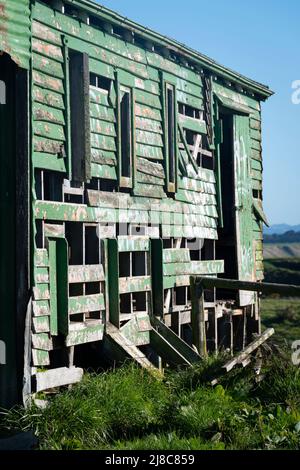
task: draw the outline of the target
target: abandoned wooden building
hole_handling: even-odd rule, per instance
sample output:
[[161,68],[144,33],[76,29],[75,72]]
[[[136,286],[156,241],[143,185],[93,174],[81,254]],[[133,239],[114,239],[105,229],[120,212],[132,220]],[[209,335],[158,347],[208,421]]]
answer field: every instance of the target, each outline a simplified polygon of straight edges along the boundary
[[[128,356],[147,367],[157,367],[161,364],[190,364],[199,357],[195,343],[191,310],[190,276],[197,275],[260,282],[263,278],[262,224],[266,221],[262,206],[261,103],[273,93],[268,88],[225,67],[189,48],[139,25],[89,0],[0,0],[0,194],[1,210],[0,277],[1,303],[0,320],[1,360],[0,371],[1,405],[18,401],[23,391],[31,393],[47,387],[70,383],[80,374],[82,358],[94,364],[104,356],[113,360]],[[212,288],[204,294],[206,348],[212,353],[224,348],[233,351],[241,350],[260,329],[259,296],[254,292]]]

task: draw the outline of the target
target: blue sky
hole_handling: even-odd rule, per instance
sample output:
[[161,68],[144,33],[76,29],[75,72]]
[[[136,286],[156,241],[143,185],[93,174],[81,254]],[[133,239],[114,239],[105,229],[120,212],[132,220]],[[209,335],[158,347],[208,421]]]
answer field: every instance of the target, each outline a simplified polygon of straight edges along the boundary
[[281,223],[300,224],[300,148],[299,143],[300,125],[300,104],[296,105],[292,103],[292,81],[300,80],[299,57],[299,28],[300,4],[299,0],[252,0],[247,2],[240,0],[213,0],[209,2],[202,0],[153,0],[146,2],[138,0],[103,0],[99,3],[161,33],[176,39],[209,56],[221,63],[245,75],[269,86],[276,94],[263,105],[264,196],[264,207],[271,224]]

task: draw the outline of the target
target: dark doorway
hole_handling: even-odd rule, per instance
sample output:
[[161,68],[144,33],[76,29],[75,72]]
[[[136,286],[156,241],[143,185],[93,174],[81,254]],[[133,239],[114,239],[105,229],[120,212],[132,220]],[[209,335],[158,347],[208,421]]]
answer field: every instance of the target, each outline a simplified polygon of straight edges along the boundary
[[[220,145],[220,176],[222,204],[221,208],[223,216],[223,225],[219,230],[219,239],[216,243],[216,259],[223,259],[225,263],[225,273],[221,276],[228,279],[238,279],[237,253],[236,248],[236,229],[235,206],[235,188],[234,165],[233,119],[233,114],[225,109],[219,114],[222,125],[223,132],[222,141]],[[217,291],[217,298],[225,300],[231,299],[235,296],[234,291],[222,290]]]

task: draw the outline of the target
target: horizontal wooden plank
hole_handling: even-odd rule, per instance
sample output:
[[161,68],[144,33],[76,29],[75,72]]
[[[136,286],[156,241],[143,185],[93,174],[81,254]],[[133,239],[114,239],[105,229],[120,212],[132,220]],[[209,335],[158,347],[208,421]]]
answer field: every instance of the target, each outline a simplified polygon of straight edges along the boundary
[[[70,331],[66,339],[66,347],[75,346],[81,344],[85,344],[87,343],[100,341],[103,339],[104,331],[104,324],[93,325],[83,324],[81,325],[76,324],[76,329]],[[69,327],[72,328],[73,324]]]
[[61,46],[62,44],[61,34],[60,33],[55,31],[47,26],[38,21],[34,20],[32,22],[32,34],[35,38],[44,40],[55,45]]
[[75,283],[80,283],[99,282],[105,280],[104,270],[102,265],[87,265],[83,266],[69,266],[68,277],[70,284]]
[[50,307],[49,300],[36,300],[38,301],[33,301],[33,315],[36,316],[45,316],[50,315]]
[[116,150],[116,142],[115,138],[107,136],[103,136],[96,134],[92,133],[91,136],[91,147],[96,148],[115,152]]
[[50,299],[50,297],[49,284],[47,283],[43,284],[38,284],[34,287],[33,288],[33,296],[34,300],[46,300]]
[[54,140],[39,136],[34,136],[33,141],[34,151],[38,153],[47,153],[55,155],[59,155],[61,156],[66,153],[65,152],[64,147],[64,142],[62,141]]
[[35,135],[45,137],[48,139],[52,139],[61,141],[65,141],[66,140],[65,136],[64,127],[61,125],[48,122],[43,122],[35,121],[33,124],[33,130]]
[[102,134],[107,136],[116,137],[116,132],[115,125],[112,123],[92,118],[90,121],[91,131],[94,133]]
[[163,252],[163,262],[166,263],[179,263],[190,262],[190,251],[187,249],[164,249]]
[[32,73],[33,83],[37,85],[42,88],[49,90],[56,92],[54,93],[64,94],[64,90],[63,81],[60,79],[51,76],[41,72],[37,71],[34,70]]
[[117,160],[115,152],[97,149],[91,149],[91,161],[98,164],[102,165],[117,166]]
[[51,237],[60,238],[64,238],[65,236],[65,226],[62,224],[46,224],[48,223],[44,224],[44,233],[45,237]]
[[158,178],[158,177],[143,173],[139,171],[137,171],[136,174],[136,181],[139,183],[147,184],[152,185],[162,186],[162,188],[165,184],[165,183],[164,179]]
[[157,121],[161,123],[162,121],[161,111],[157,109],[150,106],[138,103],[135,103],[135,115],[138,117],[145,118]]
[[40,103],[35,103],[34,102],[32,112],[33,110],[33,117],[35,121],[43,121],[48,122],[54,124],[59,124],[64,125],[65,123],[65,119],[64,114],[62,110],[47,106]]
[[182,128],[187,129],[200,134],[205,134],[207,133],[207,129],[206,122],[203,120],[196,119],[186,116],[179,114],[178,117],[179,122],[182,127]]
[[195,227],[191,226],[173,225],[162,225],[162,234],[163,238],[182,238],[180,237],[191,239],[197,238],[210,239],[214,240],[218,239],[218,234],[216,229],[211,228]]
[[69,314],[71,315],[75,314],[92,312],[104,310],[105,306],[104,295],[102,294],[93,294],[91,295],[72,297],[69,298]]
[[39,54],[33,53],[32,56],[32,63],[33,69],[47,74],[52,76],[56,78],[62,79],[64,78],[64,74],[63,65],[60,63],[48,57],[45,57]]
[[49,268],[47,267],[35,267],[34,270],[34,275],[35,283],[38,284],[45,284],[49,283]]
[[188,263],[167,263],[163,265],[163,272],[164,276],[185,275],[198,275],[203,274],[203,275],[224,273],[224,261],[219,260],[217,261],[191,261]]
[[202,98],[198,98],[189,94],[185,92],[179,91],[178,90],[176,94],[177,100],[180,104],[181,103],[188,105],[195,108],[199,110],[203,110],[204,108],[204,103]]
[[33,366],[37,367],[38,366],[49,366],[50,364],[50,359],[49,352],[47,351],[36,349],[32,349],[32,362]]
[[90,98],[91,103],[93,103],[101,105],[106,107],[110,107],[111,105],[109,100],[109,96],[107,92],[93,86],[90,86],[89,92]]
[[90,105],[90,112],[91,118],[100,119],[108,122],[115,123],[116,121],[115,112],[114,108],[95,103],[91,102]]
[[159,178],[164,179],[165,177],[165,172],[162,164],[149,161],[149,160],[139,157],[137,159],[137,168],[140,172]]
[[130,277],[120,278],[119,283],[119,290],[120,294],[130,293],[141,292],[146,292],[151,290],[151,277],[149,276],[143,276],[139,277]]
[[215,195],[196,192],[182,189],[178,189],[177,194],[176,192],[175,198],[176,200],[185,202],[193,204],[214,205],[216,205],[216,199]]
[[137,143],[136,146],[136,155],[147,159],[154,160],[162,161],[164,160],[164,156],[162,147],[158,147],[156,146]]
[[214,183],[207,183],[209,182],[194,179],[185,177],[179,177],[179,182],[178,180],[179,188],[180,188],[184,190],[193,191],[198,193],[202,193],[214,195],[216,194],[216,188]]
[[100,165],[95,163],[91,163],[91,173],[92,177],[99,178],[114,180],[117,180],[117,175],[115,167],[106,165]]
[[49,266],[49,262],[48,251],[45,249],[36,249],[34,253],[34,265],[43,267],[45,266]]
[[161,102],[160,96],[154,95],[143,90],[137,90],[136,88],[135,93],[135,101],[140,104],[149,106],[158,110],[161,110],[162,107]]
[[[34,151],[32,160],[34,168],[38,168],[43,169],[50,170],[58,172],[66,172],[66,164],[65,159],[57,156],[57,155],[40,152],[35,152]],[[40,143],[39,146],[40,148]]]
[[144,131],[153,132],[159,134],[163,134],[163,131],[161,122],[152,119],[141,117],[137,117],[136,115],[135,119],[135,123],[136,129]]
[[39,316],[37,317],[32,318],[33,328],[34,333],[48,333],[50,330],[50,317],[48,316]]
[[134,190],[135,195],[136,195],[153,198],[166,198],[166,194],[162,186],[157,186],[149,184],[136,183]]
[[32,345],[34,349],[39,349],[49,351],[53,349],[53,341],[49,333],[33,333],[31,337],[32,339]]
[[34,85],[33,88],[33,100],[40,103],[44,104],[48,106],[63,110],[65,106],[64,107],[64,103],[63,96],[62,95],[51,90],[51,91],[42,88],[38,86]]
[[65,367],[53,369],[46,371],[41,372],[37,372],[33,377],[35,384],[35,392],[38,392],[63,386],[80,382],[83,376],[83,369],[74,367],[69,368]]
[[133,237],[119,236],[118,239],[118,248],[119,252],[144,252],[149,251],[150,247],[150,242],[149,237]]
[[51,44],[50,43],[33,37],[32,40],[32,49],[33,51],[56,60],[63,63],[63,59],[62,48],[58,46]]
[[183,275],[181,276],[164,276],[163,279],[163,285],[164,289],[169,289],[177,287],[185,287],[190,286],[190,276],[188,275]]
[[163,139],[161,135],[156,133],[143,131],[139,130],[136,130],[136,142],[141,144],[145,144],[149,146],[163,147],[164,146]]

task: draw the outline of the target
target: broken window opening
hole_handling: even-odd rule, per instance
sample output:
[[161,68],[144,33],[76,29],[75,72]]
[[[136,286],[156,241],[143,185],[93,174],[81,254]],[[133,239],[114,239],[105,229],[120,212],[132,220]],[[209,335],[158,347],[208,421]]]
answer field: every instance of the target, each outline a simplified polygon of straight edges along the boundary
[[89,63],[89,59],[88,54],[72,50],[69,50],[70,111],[71,131],[71,154],[69,163],[71,166],[70,173],[74,182],[84,182],[91,180],[91,139],[90,116],[90,109],[89,86],[90,82]]
[[84,265],[84,256],[83,251],[84,243],[83,228],[83,224],[74,222],[68,222],[65,226],[65,233],[69,248],[69,265]]
[[108,78],[94,73],[90,73],[90,85],[95,87],[101,90],[102,91],[109,93],[111,89],[112,81],[112,80]]
[[41,220],[36,220],[36,234],[35,238],[36,246],[37,249],[43,249],[44,247],[44,222]]
[[61,202],[63,201],[63,176],[61,173],[57,172],[41,170],[35,170],[35,184],[36,196],[38,200],[52,201]]
[[176,144],[177,146],[176,137],[177,133],[175,127],[176,123],[175,114],[175,87],[167,83],[166,86],[166,110],[167,144],[167,165],[168,187],[168,192],[176,192]]
[[148,297],[147,292],[140,292],[136,293],[133,293],[132,296],[132,304],[133,312],[148,312]]
[[0,80],[0,105],[6,105],[6,83],[2,80]]
[[120,96],[119,111],[120,117],[119,121],[120,129],[120,176],[120,186],[123,187],[132,188],[132,164],[133,166],[132,158],[133,148],[132,135],[133,131],[132,126],[132,90],[121,86],[120,91]]

